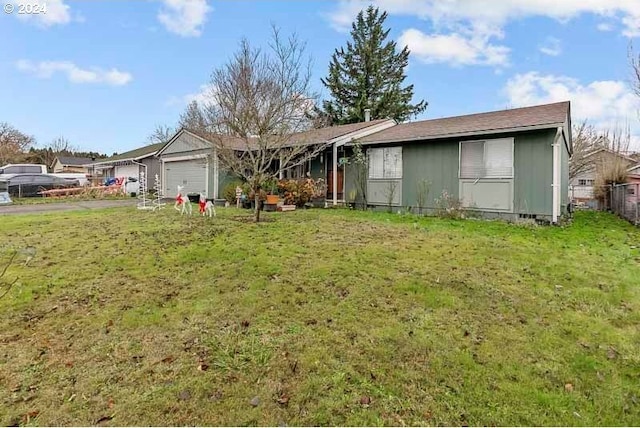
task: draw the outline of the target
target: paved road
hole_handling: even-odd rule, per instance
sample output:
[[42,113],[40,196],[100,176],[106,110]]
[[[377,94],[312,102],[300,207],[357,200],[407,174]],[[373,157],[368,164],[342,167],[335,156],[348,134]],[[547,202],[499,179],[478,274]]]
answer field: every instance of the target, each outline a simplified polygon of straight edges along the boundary
[[0,206],[0,215],[39,213],[80,210],[88,210],[129,206],[134,206],[137,202],[137,198],[132,198],[127,200],[101,200],[87,201],[46,203],[27,205],[18,205]]

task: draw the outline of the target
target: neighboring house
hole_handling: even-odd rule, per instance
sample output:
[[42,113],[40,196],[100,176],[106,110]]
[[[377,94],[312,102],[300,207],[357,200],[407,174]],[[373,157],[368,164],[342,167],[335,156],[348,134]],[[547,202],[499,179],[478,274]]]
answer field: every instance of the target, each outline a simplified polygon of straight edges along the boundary
[[[454,200],[460,200],[463,206],[487,217],[497,217],[515,220],[526,218],[555,222],[569,209],[568,160],[572,152],[570,102],[563,102],[546,105],[398,124],[391,120],[380,120],[318,129],[296,134],[290,139],[293,144],[326,143],[328,148],[324,153],[304,165],[285,172],[284,176],[299,177],[306,175],[327,180],[327,201],[334,205],[345,202],[355,189],[353,163],[348,161],[353,152],[353,142],[360,142],[368,155],[367,203],[375,208],[389,205],[389,189],[393,188],[392,207],[416,207],[418,182],[424,180],[431,184],[425,208],[429,212],[436,208],[436,200],[444,191]],[[185,186],[185,193],[204,193],[209,198],[219,198],[230,176],[219,166],[210,141],[182,128],[158,153],[161,161],[162,180],[165,196],[175,195],[177,185]],[[230,139],[228,143],[242,151],[242,145]]]
[[[631,167],[637,163],[635,159],[624,154],[618,153],[605,148],[601,148],[588,153],[584,158],[590,165],[590,166],[570,180],[570,198],[575,203],[589,206],[593,208],[598,208],[598,203],[594,194],[594,188],[598,169],[610,162],[621,162],[624,167]],[[632,174],[630,169],[630,174],[629,179],[632,179]]]
[[640,183],[640,163],[634,165],[629,168],[628,169],[628,181],[631,183]]
[[132,177],[139,178],[142,171],[145,172],[147,188],[151,191],[154,186],[155,174],[161,175],[159,158],[154,156],[164,145],[164,143],[157,143],[136,149],[94,162],[88,164],[89,171],[97,176],[101,175],[104,179],[113,178],[125,178]]
[[51,166],[53,173],[83,173],[87,174],[88,172],[86,165],[94,161],[90,158],[77,157],[63,156],[57,156]]

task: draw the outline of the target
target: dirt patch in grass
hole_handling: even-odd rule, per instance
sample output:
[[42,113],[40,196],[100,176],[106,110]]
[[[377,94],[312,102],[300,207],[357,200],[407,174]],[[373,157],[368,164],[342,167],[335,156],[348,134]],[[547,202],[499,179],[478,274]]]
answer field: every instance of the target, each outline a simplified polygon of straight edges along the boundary
[[640,315],[638,230],[608,214],[578,213],[575,223],[566,227],[525,227],[496,222],[443,220],[341,210],[306,210],[265,216],[267,224],[244,223],[252,217],[234,209],[218,209],[218,218],[185,217],[169,209],[154,213],[122,208],[100,211],[5,217],[0,225],[5,253],[12,248],[36,248],[36,255],[26,266],[24,257],[7,272],[20,280],[0,305],[0,424],[53,425],[635,425],[640,418],[637,369],[640,365]]

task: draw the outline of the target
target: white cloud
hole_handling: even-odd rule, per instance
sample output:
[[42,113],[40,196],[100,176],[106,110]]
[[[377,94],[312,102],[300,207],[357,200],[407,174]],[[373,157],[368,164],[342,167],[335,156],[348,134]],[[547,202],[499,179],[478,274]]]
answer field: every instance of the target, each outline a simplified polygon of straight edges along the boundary
[[[22,0],[18,1],[10,1],[14,6],[14,14],[20,19],[26,21],[31,21],[43,27],[50,27],[56,25],[65,25],[69,23],[73,20],[70,11],[70,7],[62,0]],[[40,13],[30,13],[18,14],[18,7],[30,8],[30,10],[38,9]],[[82,20],[79,18],[76,20]]]
[[448,63],[455,66],[468,65],[481,65],[504,66],[508,65],[508,56],[510,49],[505,46],[491,44],[489,40],[491,36],[477,32],[455,32],[448,34],[426,34],[414,28],[410,28],[402,33],[398,41],[400,46],[408,46],[412,54],[425,63]]
[[212,9],[208,4],[206,0],[163,0],[163,7],[159,12],[157,16],[160,23],[169,31],[184,37],[197,37],[201,35],[208,14]]
[[609,23],[605,22],[604,22],[597,24],[597,28],[599,31],[606,32],[613,31],[614,29],[613,25]]
[[546,75],[536,72],[530,72],[523,74],[517,74],[507,82],[504,88],[504,92],[509,104],[517,107],[571,100],[572,118],[576,121],[587,120],[596,126],[609,129],[629,125],[637,141],[640,134],[640,127],[637,114],[640,109],[640,99],[631,91],[626,82],[613,80],[595,81],[585,85],[573,78],[564,76]]
[[558,56],[562,53],[562,49],[561,45],[560,40],[554,37],[548,37],[545,41],[545,43],[539,47],[539,51],[546,55],[553,56]]
[[114,86],[121,86],[129,83],[132,79],[132,75],[114,68],[106,70],[95,67],[88,69],[83,69],[71,62],[67,61],[43,61],[35,63],[24,59],[16,62],[16,68],[21,71],[27,73],[32,74],[39,78],[44,79],[51,78],[54,74],[59,73],[65,74],[70,82],[83,84],[86,83],[102,83]]
[[640,34],[640,1],[636,0],[493,0],[489,3],[484,1],[467,0],[342,0],[335,11],[329,16],[334,27],[343,30],[349,26],[357,12],[372,3],[391,14],[415,16],[432,22],[437,26],[448,27],[461,24],[474,25],[481,24],[492,25],[501,27],[510,21],[533,16],[546,17],[560,21],[566,21],[583,14],[591,14],[620,21],[623,27],[623,34],[630,37]]
[[204,84],[199,87],[198,92],[191,93],[181,96],[174,96],[167,100],[166,105],[169,106],[178,106],[182,107],[186,106],[193,101],[197,101],[197,102],[202,108],[210,103],[212,98],[213,86],[209,84]]

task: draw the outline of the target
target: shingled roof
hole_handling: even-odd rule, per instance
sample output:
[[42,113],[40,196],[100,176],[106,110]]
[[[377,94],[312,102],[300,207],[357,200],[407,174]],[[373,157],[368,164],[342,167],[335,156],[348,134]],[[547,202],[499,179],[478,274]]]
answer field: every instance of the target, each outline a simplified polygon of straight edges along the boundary
[[68,166],[82,166],[84,165],[92,162],[91,158],[82,157],[62,156],[57,156],[57,160],[63,165]]
[[106,164],[119,161],[135,160],[149,156],[153,155],[160,149],[164,146],[164,143],[156,143],[158,144],[153,144],[122,153],[108,158],[97,160],[92,164]]
[[[287,142],[287,146],[308,145],[327,143],[333,140],[365,129],[365,128],[377,126],[390,121],[390,119],[379,119],[366,122],[361,122],[343,125],[332,126],[305,131],[292,134]],[[220,143],[228,148],[241,151],[247,149],[247,143],[240,138],[229,136],[221,136]],[[205,134],[188,130],[183,130],[207,141],[211,141],[212,137]],[[255,139],[249,139],[250,146],[254,143]]]
[[438,139],[451,137],[488,134],[501,132],[562,126],[567,120],[571,103],[567,101],[557,103],[482,113],[412,122],[398,125],[360,139],[362,143],[370,144],[409,141]]

